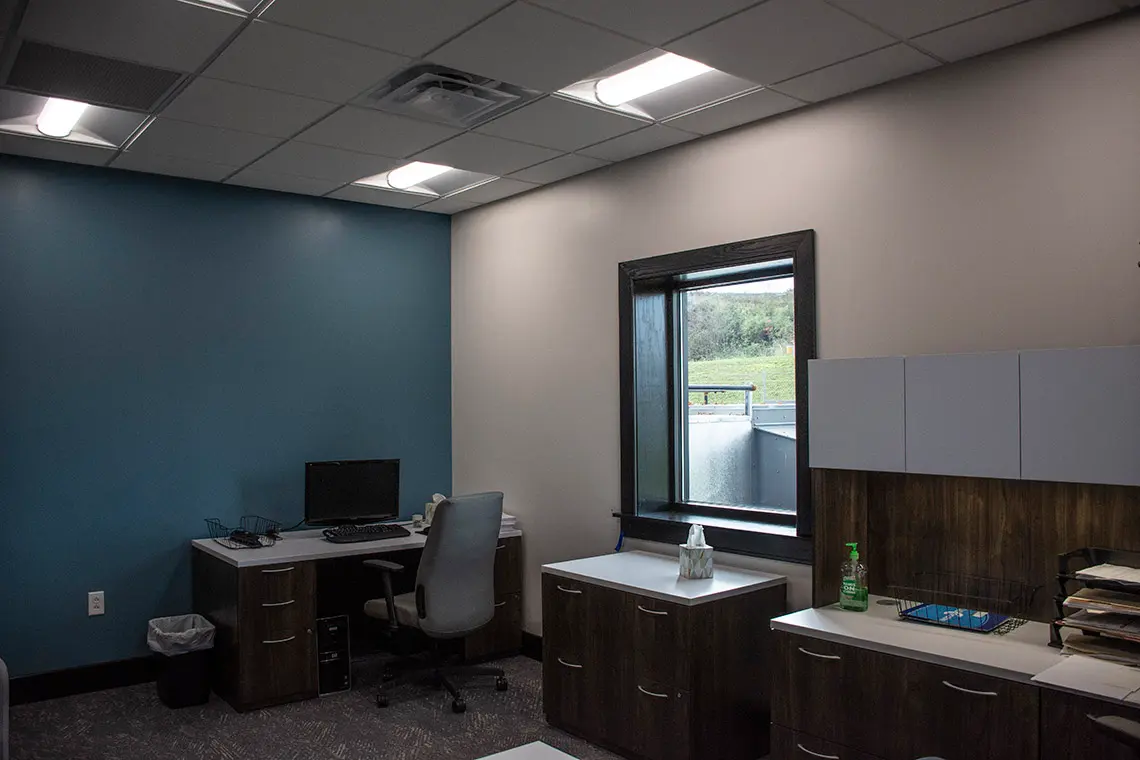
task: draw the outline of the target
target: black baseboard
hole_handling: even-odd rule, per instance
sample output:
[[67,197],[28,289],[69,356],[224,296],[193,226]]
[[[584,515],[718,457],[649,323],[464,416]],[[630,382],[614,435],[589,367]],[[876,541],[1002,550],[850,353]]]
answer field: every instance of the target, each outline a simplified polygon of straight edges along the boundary
[[524,631],[522,634],[522,640],[521,653],[525,656],[538,661],[542,662],[542,637]]
[[67,669],[29,676],[13,678],[10,684],[10,697],[12,706],[79,694],[155,681],[157,671],[157,660],[149,656],[135,658]]

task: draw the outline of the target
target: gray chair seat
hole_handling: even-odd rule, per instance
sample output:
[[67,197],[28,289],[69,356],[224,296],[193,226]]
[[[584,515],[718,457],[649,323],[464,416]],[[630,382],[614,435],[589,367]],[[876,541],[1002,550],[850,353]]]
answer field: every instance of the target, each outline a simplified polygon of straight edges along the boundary
[[[414,591],[394,596],[397,622],[400,626],[419,628],[419,619],[416,607]],[[373,599],[366,602],[363,610],[366,615],[372,618],[385,621],[389,620],[387,604],[385,599]]]

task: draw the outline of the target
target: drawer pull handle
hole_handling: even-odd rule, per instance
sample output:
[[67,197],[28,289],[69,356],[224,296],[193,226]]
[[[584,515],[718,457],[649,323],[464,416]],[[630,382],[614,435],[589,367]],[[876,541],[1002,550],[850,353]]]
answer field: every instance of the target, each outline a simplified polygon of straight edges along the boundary
[[506,544],[498,544],[496,548],[496,550],[501,550],[506,548]]
[[637,687],[640,692],[646,695],[656,698],[668,698],[668,694],[658,693],[649,691],[638,685]]
[[557,589],[563,592],[577,595],[582,594],[582,591],[577,589],[572,589],[566,588],[560,585],[557,585]]
[[963,693],[977,696],[996,697],[1000,695],[997,692],[991,691],[981,691],[973,690],[958,686],[943,679],[942,684],[951,689]]
[[295,600],[287,600],[289,601],[274,603],[262,603],[262,608],[267,608],[282,607],[291,605],[295,603]]
[[495,603],[495,607],[497,608],[505,606],[507,604],[506,600],[501,602]]
[[285,638],[273,640],[263,640],[261,644],[267,645],[287,643],[296,639],[296,635]]
[[802,752],[813,757],[820,758],[824,760],[840,760],[839,755],[834,755],[818,753],[806,748],[801,743],[797,743],[797,748]]
[[274,574],[290,572],[294,571],[295,567],[291,566],[286,568],[276,569],[262,570],[261,572],[264,574]]
[[645,613],[653,615],[662,616],[668,616],[669,613],[667,611],[663,611],[648,609],[640,605],[637,605],[637,609]]
[[559,657],[558,662],[564,666],[575,669],[581,669],[585,666],[579,664],[575,664],[567,662]]
[[831,660],[837,661],[842,659],[837,655],[827,655],[814,652],[805,649],[799,646],[797,650],[806,655],[820,659]]

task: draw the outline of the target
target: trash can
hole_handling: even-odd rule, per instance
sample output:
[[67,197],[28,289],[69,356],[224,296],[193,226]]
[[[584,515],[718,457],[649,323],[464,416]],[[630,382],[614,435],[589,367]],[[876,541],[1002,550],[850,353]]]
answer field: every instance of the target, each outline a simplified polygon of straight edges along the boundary
[[209,701],[210,685],[210,657],[214,642],[215,626],[201,615],[193,614],[151,619],[148,625],[147,643],[158,661],[157,692],[161,702],[172,709],[204,704]]

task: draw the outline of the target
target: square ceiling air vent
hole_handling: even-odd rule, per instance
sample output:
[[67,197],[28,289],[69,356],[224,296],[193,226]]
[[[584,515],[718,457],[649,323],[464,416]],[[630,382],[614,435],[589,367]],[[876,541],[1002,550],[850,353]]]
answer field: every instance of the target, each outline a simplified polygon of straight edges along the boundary
[[152,111],[158,103],[184,77],[182,73],[104,57],[30,41],[24,41],[15,58],[6,82],[7,86],[37,94],[101,105],[147,112]]
[[359,104],[462,128],[470,128],[538,97],[540,93],[503,82],[431,64],[422,64],[401,72],[377,89],[361,98]]

